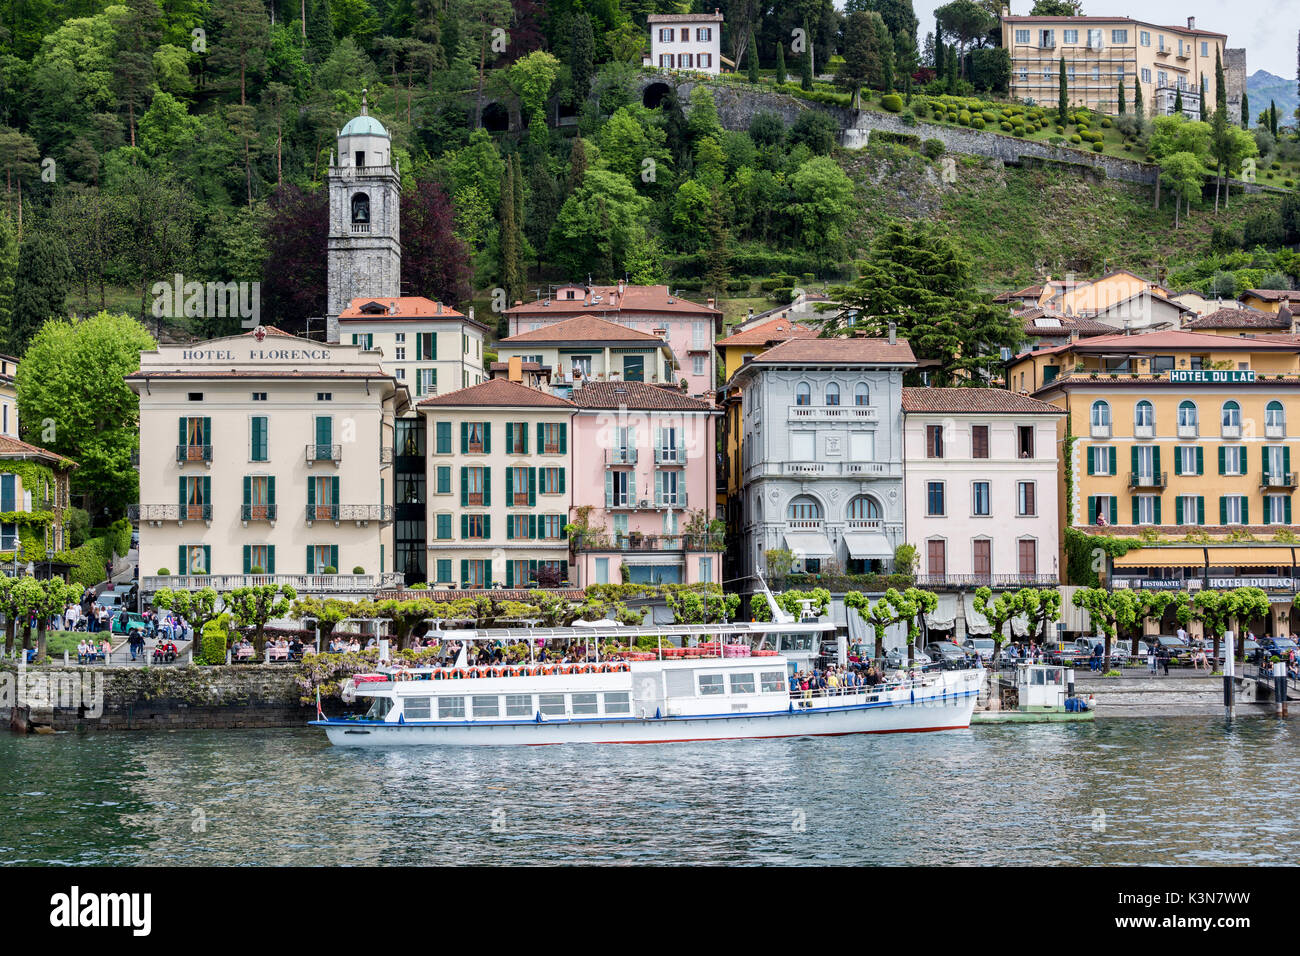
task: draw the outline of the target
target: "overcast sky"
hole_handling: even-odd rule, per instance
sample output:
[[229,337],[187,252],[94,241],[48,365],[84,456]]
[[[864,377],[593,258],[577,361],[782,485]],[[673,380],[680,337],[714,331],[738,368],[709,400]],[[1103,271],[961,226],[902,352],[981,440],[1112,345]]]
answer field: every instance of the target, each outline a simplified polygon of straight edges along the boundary
[[[1284,78],[1296,78],[1297,32],[1300,28],[1300,5],[1293,0],[1235,0],[1230,5],[1210,0],[1138,0],[1121,3],[1116,0],[1083,0],[1084,13],[1090,15],[1122,15],[1159,24],[1185,25],[1187,16],[1195,16],[1198,27],[1227,34],[1229,47],[1246,47],[1247,74],[1263,69]],[[926,33],[933,31],[934,9],[948,0],[913,0],[914,10],[920,22],[917,42],[922,42]],[[1028,14],[1034,0],[1010,0],[1011,12],[1017,15]]]

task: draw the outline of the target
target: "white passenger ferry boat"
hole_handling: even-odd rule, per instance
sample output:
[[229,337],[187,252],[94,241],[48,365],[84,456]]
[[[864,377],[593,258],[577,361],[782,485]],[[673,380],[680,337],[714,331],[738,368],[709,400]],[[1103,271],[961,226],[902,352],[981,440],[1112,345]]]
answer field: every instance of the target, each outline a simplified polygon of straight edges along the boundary
[[[463,646],[455,666],[408,669],[387,666],[351,679],[343,695],[372,700],[364,716],[313,720],[335,745],[357,747],[408,745],[542,745],[572,743],[660,743],[711,740],[953,730],[968,727],[984,677],[983,669],[901,671],[885,683],[868,687],[822,691],[791,691],[789,677],[807,664],[769,646],[803,646],[808,636],[815,647],[836,625],[816,621],[655,627],[594,627],[443,631],[440,636]],[[653,652],[626,655],[634,658],[567,664],[533,662],[513,665],[466,666],[465,648],[475,643],[523,643],[545,638],[547,648],[570,641],[598,645],[600,640],[630,643],[640,636],[659,636],[662,645]]]

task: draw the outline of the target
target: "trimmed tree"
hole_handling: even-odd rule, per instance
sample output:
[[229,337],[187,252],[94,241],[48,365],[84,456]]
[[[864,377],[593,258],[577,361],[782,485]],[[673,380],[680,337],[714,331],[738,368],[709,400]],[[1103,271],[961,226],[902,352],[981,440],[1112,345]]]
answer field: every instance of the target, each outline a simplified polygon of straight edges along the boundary
[[185,620],[193,629],[196,641],[200,639],[204,625],[218,617],[216,606],[219,594],[212,588],[202,588],[194,591],[176,590],[165,588],[155,592],[152,601],[153,606],[176,614]]
[[1088,612],[1093,627],[1103,635],[1105,640],[1104,669],[1108,671],[1110,667],[1112,645],[1119,628],[1131,626],[1136,620],[1140,607],[1138,599],[1131,590],[1109,591],[1103,588],[1090,587],[1077,590],[1072,599],[1075,606]]
[[1019,603],[1011,592],[1002,592],[994,599],[992,590],[988,587],[981,587],[976,590],[972,603],[974,610],[985,617],[991,627],[991,637],[995,645],[992,664],[995,668],[1003,645],[1006,641],[1005,627],[1020,611]]
[[748,78],[751,83],[758,84],[760,77],[759,73],[760,67],[758,56],[758,47],[756,43],[752,25],[752,23],[748,34],[747,49],[747,68]]
[[288,585],[273,585],[269,584],[235,588],[223,597],[226,608],[240,627],[254,627],[253,641],[256,651],[260,654],[264,645],[264,629],[267,622],[273,619],[288,617],[297,596],[296,590]]

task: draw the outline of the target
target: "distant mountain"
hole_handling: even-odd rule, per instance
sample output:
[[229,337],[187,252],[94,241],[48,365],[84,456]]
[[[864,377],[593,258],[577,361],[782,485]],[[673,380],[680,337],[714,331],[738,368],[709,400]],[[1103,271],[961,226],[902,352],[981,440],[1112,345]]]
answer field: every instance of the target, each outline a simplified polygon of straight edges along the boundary
[[1258,70],[1247,78],[1247,88],[1252,125],[1258,116],[1272,101],[1276,102],[1279,114],[1279,124],[1295,126],[1294,112],[1300,103],[1295,80],[1283,78],[1263,70]]

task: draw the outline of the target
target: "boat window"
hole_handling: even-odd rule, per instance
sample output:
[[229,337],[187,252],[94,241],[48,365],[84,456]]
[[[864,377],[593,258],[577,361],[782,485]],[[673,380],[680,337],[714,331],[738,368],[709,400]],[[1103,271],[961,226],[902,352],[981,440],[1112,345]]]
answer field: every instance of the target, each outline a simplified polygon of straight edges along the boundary
[[431,699],[428,697],[420,697],[418,698],[406,698],[404,702],[404,717],[407,719],[429,719],[431,716]]
[[566,713],[565,706],[564,694],[541,694],[539,697],[539,709],[541,714],[547,716],[562,716]]
[[784,674],[778,670],[773,672],[762,672],[761,676],[761,691],[764,693],[769,693],[786,692],[787,686]]
[[453,697],[438,697],[438,718],[464,718],[465,714],[465,699],[462,695]]
[[585,715],[598,713],[597,700],[597,694],[593,693],[575,693],[572,697],[572,706],[571,713],[576,715],[579,714]]
[[730,675],[730,692],[733,694],[751,694],[755,692],[754,674],[751,671],[746,673],[738,673]]
[[1046,670],[1045,682],[1049,685],[1058,685],[1063,683],[1063,671],[1059,667]]
[[1035,685],[1043,685],[1045,682],[1045,676],[1043,670],[1033,670],[1031,683]]
[[621,714],[630,713],[630,695],[626,692],[608,692],[604,694],[604,710],[606,714]]
[[700,695],[720,695],[724,693],[723,674],[705,674],[699,676],[699,691]]
[[370,707],[365,716],[366,720],[384,720],[394,704],[391,697],[375,697]]
[[490,696],[473,696],[472,701],[473,717],[478,718],[494,718],[500,716],[500,702],[498,696],[492,695]]
[[786,634],[777,636],[778,647],[783,650],[812,650],[813,635],[794,635]]
[[535,712],[533,708],[532,695],[506,695],[506,717],[533,717]]

